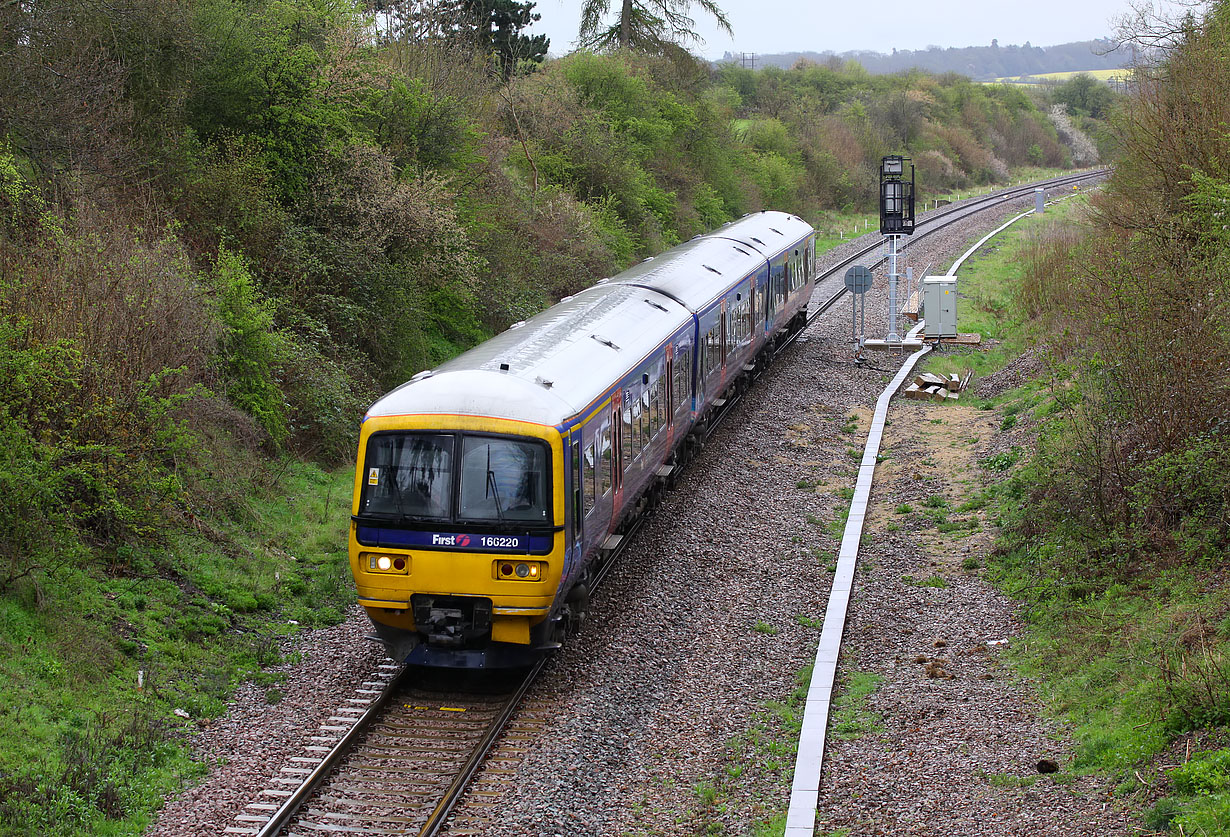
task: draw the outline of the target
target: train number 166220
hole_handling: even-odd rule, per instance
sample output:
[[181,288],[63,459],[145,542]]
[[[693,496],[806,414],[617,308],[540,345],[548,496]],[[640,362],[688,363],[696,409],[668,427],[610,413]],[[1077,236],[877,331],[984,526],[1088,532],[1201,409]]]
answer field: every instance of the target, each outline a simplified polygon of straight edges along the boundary
[[520,539],[516,537],[502,536],[482,536],[480,539],[481,546],[485,548],[519,549],[521,546]]

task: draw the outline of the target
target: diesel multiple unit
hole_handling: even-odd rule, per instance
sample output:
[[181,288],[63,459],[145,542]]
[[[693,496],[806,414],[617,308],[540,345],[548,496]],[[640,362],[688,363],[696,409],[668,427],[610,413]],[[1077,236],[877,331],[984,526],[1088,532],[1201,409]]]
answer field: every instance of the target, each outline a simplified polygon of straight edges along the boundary
[[360,600],[393,658],[417,665],[475,668],[525,665],[560,642],[568,623],[584,611],[595,571],[625,528],[688,449],[689,440],[784,335],[805,325],[815,254],[814,229],[793,215],[762,211],[687,242],[579,293],[385,395],[370,408],[362,424],[350,532],[350,561]]

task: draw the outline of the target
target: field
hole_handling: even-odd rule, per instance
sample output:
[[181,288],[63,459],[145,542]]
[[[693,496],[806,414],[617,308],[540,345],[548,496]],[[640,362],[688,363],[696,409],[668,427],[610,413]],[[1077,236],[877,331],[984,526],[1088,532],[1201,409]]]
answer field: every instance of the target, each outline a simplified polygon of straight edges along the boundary
[[1050,82],[1060,83],[1082,74],[1088,75],[1102,81],[1125,80],[1129,77],[1131,71],[1127,69],[1105,69],[1101,70],[1076,71],[1047,73],[1021,76],[997,78],[988,83],[1007,84],[1022,84],[1035,85]]

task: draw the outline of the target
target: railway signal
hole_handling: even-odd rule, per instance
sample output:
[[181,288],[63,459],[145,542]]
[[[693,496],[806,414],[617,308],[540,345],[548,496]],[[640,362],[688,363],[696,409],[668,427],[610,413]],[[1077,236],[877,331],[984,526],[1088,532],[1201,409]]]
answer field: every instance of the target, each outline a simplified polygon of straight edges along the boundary
[[[912,235],[915,227],[915,204],[914,199],[915,171],[910,159],[899,155],[891,155],[883,158],[880,168],[880,232],[888,238],[889,280],[889,332],[887,336],[887,343],[900,343],[901,338],[897,332],[898,308],[897,304],[898,254],[898,238],[903,235]],[[905,180],[905,166],[909,163],[909,179]]]

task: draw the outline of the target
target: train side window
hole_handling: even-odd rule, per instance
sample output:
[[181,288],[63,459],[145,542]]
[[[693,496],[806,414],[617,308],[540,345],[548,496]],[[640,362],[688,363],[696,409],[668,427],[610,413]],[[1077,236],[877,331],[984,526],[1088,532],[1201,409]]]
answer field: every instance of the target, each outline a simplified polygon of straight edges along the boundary
[[582,483],[584,496],[584,514],[588,515],[593,509],[596,496],[595,442],[591,442],[585,446]]
[[673,396],[675,412],[678,412],[681,406],[690,400],[690,380],[688,374],[690,366],[690,352],[687,347],[680,347],[676,346],[673,364]]
[[584,505],[582,475],[582,455],[580,439],[576,438],[572,443],[572,465],[571,469],[572,503],[572,516],[573,540],[577,539],[581,536]]
[[649,441],[653,436],[653,411],[652,402],[649,398],[649,389],[647,385],[641,391],[641,447],[649,447]]
[[599,496],[603,496],[611,490],[613,475],[613,463],[611,443],[611,427],[605,423],[599,432],[601,451],[601,461],[598,469],[600,473],[600,487]]
[[632,462],[636,456],[635,437],[633,419],[631,390],[625,391],[622,412],[622,428],[623,434],[622,457],[624,461],[624,468],[625,472],[630,468]]
[[655,414],[657,431],[661,431],[668,422],[669,408],[668,402],[667,381],[666,376],[660,375],[655,383],[655,399],[656,407]]
[[661,408],[659,387],[660,379],[655,379],[651,382],[649,391],[650,413],[650,429],[649,438],[655,437],[659,431],[661,426]]

